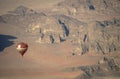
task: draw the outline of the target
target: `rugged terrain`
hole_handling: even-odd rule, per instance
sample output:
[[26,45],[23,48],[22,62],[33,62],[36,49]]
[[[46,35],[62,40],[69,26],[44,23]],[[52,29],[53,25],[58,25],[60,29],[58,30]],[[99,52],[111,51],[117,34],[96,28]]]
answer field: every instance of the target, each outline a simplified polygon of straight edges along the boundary
[[[115,79],[119,78],[120,70],[120,13],[120,1],[118,0],[66,0],[56,4],[51,8],[47,10],[35,10],[22,5],[18,6],[15,10],[11,11],[6,14],[0,16],[0,41],[2,45],[0,47],[0,65],[1,65],[0,69],[1,75],[0,73],[1,78],[7,78],[11,77],[20,78],[29,78],[30,74],[32,78],[51,79],[88,79],[92,78],[97,79],[104,78],[107,76]],[[29,46],[28,50],[24,57],[20,57],[15,48],[15,44],[22,41],[27,42]]]

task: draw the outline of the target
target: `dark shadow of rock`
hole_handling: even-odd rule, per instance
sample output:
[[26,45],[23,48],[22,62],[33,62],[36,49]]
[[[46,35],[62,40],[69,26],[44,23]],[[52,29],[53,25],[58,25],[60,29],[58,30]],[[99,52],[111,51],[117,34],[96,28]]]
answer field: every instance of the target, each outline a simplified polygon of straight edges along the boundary
[[10,46],[14,44],[12,40],[15,39],[16,39],[16,37],[9,35],[4,35],[0,34],[0,52],[4,50],[5,48]]

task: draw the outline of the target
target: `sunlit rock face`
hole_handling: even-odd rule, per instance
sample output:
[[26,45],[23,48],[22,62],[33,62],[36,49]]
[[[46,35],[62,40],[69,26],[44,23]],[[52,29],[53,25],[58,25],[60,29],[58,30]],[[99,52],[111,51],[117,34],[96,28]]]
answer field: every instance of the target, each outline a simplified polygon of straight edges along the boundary
[[[69,39],[70,40],[72,44],[76,46],[72,52],[80,55],[84,54],[88,52],[96,52],[104,54],[107,53],[112,52],[116,52],[120,51],[120,35],[119,29],[120,31],[120,19],[116,18],[110,19],[112,20],[94,21],[96,20],[91,21],[87,20],[88,21],[84,21],[77,19],[80,18],[69,16],[72,15],[78,15],[82,12],[88,14],[86,13],[91,13],[91,10],[99,13],[100,12],[111,12],[120,13],[116,10],[120,7],[118,4],[120,1],[118,0],[115,1],[111,0],[102,0],[98,1],[94,0],[66,0],[64,1],[59,3],[53,8],[49,14],[44,12],[37,12],[31,9],[21,6],[17,7],[14,11],[10,11],[8,14],[1,16],[0,17],[0,22],[2,22],[10,24],[17,26],[15,27],[19,26],[21,30],[24,30],[24,33],[20,33],[22,34],[30,36],[35,37],[34,41],[39,43],[46,44],[58,44],[65,41]],[[53,12],[58,10],[57,9],[57,8],[61,8],[58,12],[61,11],[61,12],[57,14]],[[68,14],[64,13],[64,9],[62,12],[63,7],[67,12],[68,10]]]
[[118,0],[98,0],[100,1],[96,0],[65,0],[65,1],[58,3],[57,8],[52,11],[60,11],[62,13],[63,12],[65,14],[72,15],[76,15],[76,16],[80,14],[78,13],[92,13],[90,12],[95,13],[108,13],[106,14],[118,13],[119,15],[120,11],[119,12],[120,5],[119,7],[120,1]]

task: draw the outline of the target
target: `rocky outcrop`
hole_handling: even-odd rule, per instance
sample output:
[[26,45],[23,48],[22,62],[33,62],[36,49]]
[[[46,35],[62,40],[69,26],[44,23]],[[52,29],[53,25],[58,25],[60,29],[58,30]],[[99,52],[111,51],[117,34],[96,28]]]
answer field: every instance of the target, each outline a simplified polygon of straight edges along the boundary
[[102,71],[120,71],[120,67],[118,63],[119,63],[119,61],[115,61],[115,59],[108,57],[104,57],[103,59],[99,60],[98,64],[99,64]]
[[119,3],[120,5],[120,1],[118,0],[98,0],[100,1],[96,0],[66,0],[57,4],[57,7],[54,11],[53,9],[54,12],[58,11],[65,14],[70,15],[74,15],[75,16],[80,14],[81,13],[105,13],[109,14],[114,13],[118,13],[119,15],[120,11],[118,9],[120,8]]
[[[45,44],[49,44],[60,43],[65,41],[69,39],[71,42],[75,47],[72,52],[74,55],[77,54],[82,55],[88,52],[95,52],[104,54],[112,52],[119,52],[120,50],[120,31],[119,33],[120,27],[120,19],[113,18],[112,20],[98,21],[81,21],[74,17],[63,14],[56,14],[46,15],[48,14],[43,12],[39,13],[31,9],[27,8],[23,6],[19,6],[19,7],[5,15],[1,16],[0,17],[0,22],[2,22],[14,25],[24,31],[25,32],[20,34],[26,34],[27,36],[31,36],[36,38],[34,41]],[[68,7],[72,7],[78,10],[83,11],[79,8],[86,8],[85,10],[87,11],[86,9],[93,10],[98,8],[98,2],[97,4],[93,3],[96,1],[92,0],[85,0],[87,1],[81,0],[70,0],[68,3],[68,0],[65,0],[65,1],[58,4],[59,6]],[[102,0],[101,4],[103,1],[106,6],[109,1],[107,0]],[[118,6],[117,3],[116,6]],[[97,7],[94,6],[96,5]],[[119,2],[118,0],[117,2]]]
[[[74,33],[77,28],[77,27],[82,26],[84,26],[84,23],[77,20],[73,18],[69,17],[65,15],[57,15],[57,16],[55,15],[49,16],[44,13],[34,13],[36,12],[32,10],[33,12],[32,14],[30,9],[29,9],[21,6],[17,8],[14,12],[15,13],[8,14],[1,16],[1,22],[5,21],[6,23],[18,26],[22,29],[25,30],[26,33],[33,36],[33,35],[38,37],[38,38],[37,42],[42,43],[59,43],[65,41],[70,35],[70,37],[74,35],[75,37],[75,33]],[[24,9],[24,13],[22,13],[21,14],[21,10],[23,12]],[[75,28],[72,27],[75,25]],[[19,12],[20,10],[20,14]],[[26,29],[23,29],[24,28]]]
[[[87,74],[92,75],[94,73],[105,72],[112,71],[120,71],[119,63],[118,65],[117,63],[119,62],[114,62],[116,61],[112,58],[104,57],[105,58],[101,59],[97,65],[87,66],[83,66],[79,68],[87,73]],[[100,72],[98,72],[98,71],[99,71]]]
[[20,6],[18,6],[14,11],[10,11],[8,12],[9,14],[20,15],[24,16],[30,14],[35,14],[37,12],[33,10],[26,7],[22,5]]
[[90,78],[92,77],[87,74],[83,74],[79,76],[78,76],[75,78],[73,79],[92,79]]
[[118,61],[114,61],[116,60],[110,57],[103,57],[102,59],[98,61],[98,64],[94,65],[90,65],[77,67],[73,67],[64,69],[64,71],[75,72],[73,71],[78,71],[82,70],[84,73],[85,71],[85,73],[81,75],[81,74],[74,79],[92,79],[92,77],[94,74],[103,73],[103,74],[107,72],[111,72],[115,71],[116,73],[116,70],[119,74],[120,68],[120,67],[118,63],[120,62]]
[[79,36],[75,36],[76,38],[70,42],[72,42],[72,43],[76,44],[76,46],[74,50],[73,49],[73,53],[79,54],[81,55],[87,52],[99,52],[97,53],[101,52],[103,54],[111,52],[116,52],[120,50],[120,44],[119,46],[120,38],[119,40],[120,34],[119,36],[120,32],[119,33],[120,27],[119,22],[120,20],[118,19],[114,19],[110,21],[97,21],[93,23],[88,23],[93,25],[90,25],[86,26],[87,28],[84,27],[84,29],[77,31],[79,32]]

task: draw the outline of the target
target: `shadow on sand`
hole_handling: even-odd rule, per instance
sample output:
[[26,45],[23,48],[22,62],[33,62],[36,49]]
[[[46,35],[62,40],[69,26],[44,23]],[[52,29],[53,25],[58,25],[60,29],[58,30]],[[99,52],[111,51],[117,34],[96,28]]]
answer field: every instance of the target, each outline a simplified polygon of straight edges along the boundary
[[14,44],[12,40],[14,39],[18,39],[16,37],[9,35],[4,35],[0,34],[0,52],[2,52],[5,48],[10,46]]

